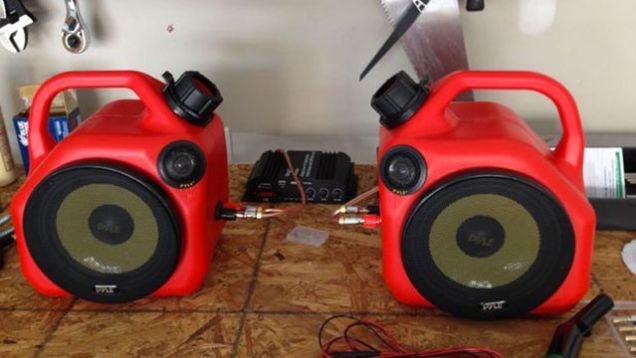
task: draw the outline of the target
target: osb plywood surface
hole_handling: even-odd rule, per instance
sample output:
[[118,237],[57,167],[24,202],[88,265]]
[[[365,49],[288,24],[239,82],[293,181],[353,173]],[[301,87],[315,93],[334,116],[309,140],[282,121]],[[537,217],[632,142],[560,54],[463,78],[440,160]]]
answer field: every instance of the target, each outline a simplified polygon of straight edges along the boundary
[[[470,321],[449,317],[423,314],[413,315],[382,315],[366,314],[365,318],[380,323],[398,337],[404,345],[412,350],[431,350],[443,347],[491,347],[496,349],[506,357],[520,357],[537,358],[543,356],[559,319],[551,318],[507,320],[495,323]],[[309,357],[316,356],[317,335],[316,330],[328,316],[320,314],[294,314],[276,315],[258,314],[249,316],[245,324],[239,345],[238,355],[244,357]],[[601,322],[594,335],[589,338],[582,353],[582,357],[623,357],[624,355],[619,346],[615,344],[614,339],[605,322]],[[336,322],[326,333],[332,335],[341,334],[344,328],[343,322]]]
[[[338,227],[328,221],[335,206],[311,205],[300,215],[267,221],[235,222],[226,226],[214,257],[211,269],[201,289],[191,296],[182,298],[149,298],[125,305],[105,305],[67,298],[50,298],[37,295],[22,277],[15,247],[5,252],[6,266],[0,273],[0,357],[60,356],[83,357],[155,356],[274,357],[318,357],[317,332],[322,322],[332,314],[349,313],[383,324],[408,346],[416,350],[462,346],[486,346],[499,350],[508,357],[540,357],[545,351],[555,326],[566,317],[535,317],[499,322],[477,322],[453,318],[437,310],[419,309],[401,305],[392,298],[382,279],[380,238],[378,231]],[[606,292],[616,300],[636,301],[636,282],[619,258],[623,245],[636,237],[636,233],[600,232],[597,236],[591,289],[586,298],[590,299],[600,292]],[[625,355],[605,322],[601,322],[584,346],[581,357],[621,357]],[[285,241],[286,234],[298,225],[330,231],[329,240],[321,247],[312,247]],[[239,201],[250,166],[234,165],[231,169],[231,195],[233,200]],[[375,170],[371,167],[357,167],[362,191],[374,186]],[[18,183],[0,191],[0,203],[7,204]],[[337,322],[327,333],[334,334],[343,325]]]

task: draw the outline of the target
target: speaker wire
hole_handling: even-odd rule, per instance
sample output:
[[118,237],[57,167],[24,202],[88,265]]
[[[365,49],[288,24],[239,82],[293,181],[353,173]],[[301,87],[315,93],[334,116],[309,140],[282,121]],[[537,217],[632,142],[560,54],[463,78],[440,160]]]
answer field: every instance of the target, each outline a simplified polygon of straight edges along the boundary
[[257,220],[274,218],[279,216],[296,214],[304,209],[307,201],[304,187],[294,168],[289,155],[287,151],[283,149],[278,149],[275,151],[284,157],[287,168],[296,184],[300,195],[300,204],[294,205],[284,209],[274,208],[267,208],[252,206],[246,206],[236,203],[228,203],[225,205],[221,205],[217,208],[216,219],[230,221],[240,219],[253,219]]
[[[320,327],[318,334],[318,341],[321,351],[321,357],[326,358],[375,357],[407,357],[418,358],[465,357],[488,358],[503,358],[503,354],[488,348],[476,348],[472,347],[444,349],[418,352],[411,351],[399,342],[393,334],[376,322],[364,320],[348,315],[336,315],[325,320]],[[347,324],[341,334],[326,340],[324,339],[326,327],[335,320],[347,320]],[[373,342],[364,339],[372,336]],[[360,333],[354,336],[354,330]]]

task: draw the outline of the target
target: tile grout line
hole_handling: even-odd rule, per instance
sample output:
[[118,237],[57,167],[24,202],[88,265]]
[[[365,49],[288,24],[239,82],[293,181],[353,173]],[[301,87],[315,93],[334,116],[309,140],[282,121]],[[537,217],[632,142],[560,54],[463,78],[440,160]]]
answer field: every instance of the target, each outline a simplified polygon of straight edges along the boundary
[[242,335],[247,318],[249,306],[255,289],[261,265],[261,260],[269,234],[271,225],[271,220],[267,220],[264,234],[256,258],[255,265],[246,297],[243,307],[241,311],[241,316],[233,344],[231,356],[234,358],[238,356],[238,351],[241,335]]
[[36,358],[40,356],[43,352],[47,344],[48,344],[59,327],[62,321],[67,315],[75,304],[78,299],[74,298],[73,299],[68,307],[54,324],[51,330],[46,334],[44,338],[37,346],[37,350],[34,352],[33,357]]

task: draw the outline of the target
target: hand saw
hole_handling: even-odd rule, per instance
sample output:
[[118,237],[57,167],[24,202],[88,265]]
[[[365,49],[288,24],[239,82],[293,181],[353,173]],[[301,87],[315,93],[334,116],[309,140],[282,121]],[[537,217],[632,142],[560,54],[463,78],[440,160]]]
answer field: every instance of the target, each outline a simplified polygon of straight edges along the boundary
[[[395,29],[389,38],[378,52],[362,74],[360,80],[364,77],[383,56],[401,39],[408,56],[420,78],[428,77],[432,82],[451,72],[468,68],[468,63],[460,18],[458,0],[380,0],[391,22],[395,25]],[[467,0],[467,7],[468,11],[478,11],[484,8],[484,0]]]

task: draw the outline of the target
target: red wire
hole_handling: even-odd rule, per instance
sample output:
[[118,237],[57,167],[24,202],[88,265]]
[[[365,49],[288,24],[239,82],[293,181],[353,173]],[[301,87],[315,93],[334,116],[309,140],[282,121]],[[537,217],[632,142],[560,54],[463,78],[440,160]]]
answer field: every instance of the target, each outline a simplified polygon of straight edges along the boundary
[[[396,338],[382,326],[374,322],[348,317],[342,317],[336,316],[326,320],[319,333],[319,341],[326,323],[336,318],[348,318],[353,321],[345,327],[344,334],[330,339],[321,346],[322,358],[329,358],[342,353],[372,353],[375,357],[390,358],[402,358],[406,357],[419,358],[470,356],[481,358],[503,358],[503,355],[494,350],[486,348],[465,347],[416,352],[410,352],[400,344]],[[349,330],[355,327],[364,327],[375,334],[378,341],[391,350],[388,351],[382,351],[359,339],[349,335]]]
[[292,206],[269,215],[268,217],[274,217],[279,216],[285,214],[291,214],[302,210],[306,204],[306,194],[302,183],[297,175],[290,158],[286,150],[281,149],[277,149],[276,152],[282,154],[285,160],[288,169],[291,175],[295,182],[300,194],[301,199],[301,203],[298,205]]
[[[264,214],[261,218],[271,218],[279,216],[285,214],[291,214],[298,211],[302,210],[306,204],[306,193],[303,186],[301,181],[295,171],[289,155],[286,150],[281,149],[277,149],[276,152],[281,154],[284,158],[287,167],[292,177],[295,182],[300,194],[301,200],[299,205],[292,206],[285,209],[266,209]],[[229,202],[225,204],[226,208],[237,210],[241,210],[246,209],[244,205],[239,203]]]
[[301,198],[301,205],[305,205],[306,203],[306,194],[303,186],[302,183],[296,173],[290,158],[286,150],[279,149],[276,151],[280,153],[283,155],[287,165],[288,169],[289,169],[292,176],[295,181],[299,191]]

